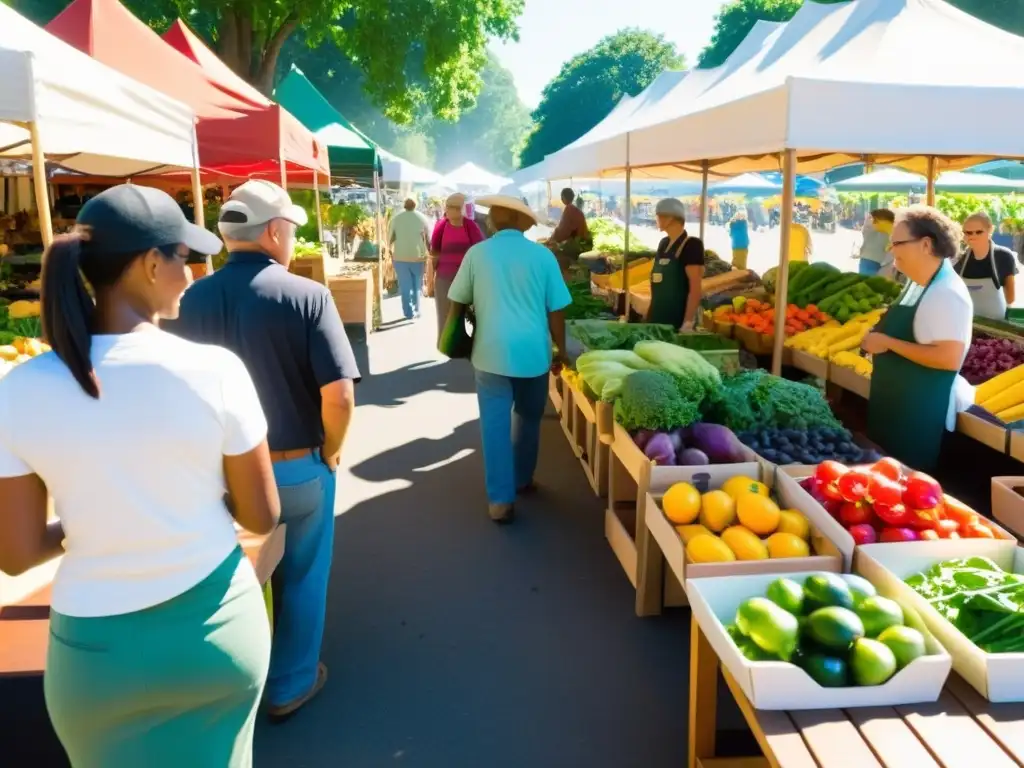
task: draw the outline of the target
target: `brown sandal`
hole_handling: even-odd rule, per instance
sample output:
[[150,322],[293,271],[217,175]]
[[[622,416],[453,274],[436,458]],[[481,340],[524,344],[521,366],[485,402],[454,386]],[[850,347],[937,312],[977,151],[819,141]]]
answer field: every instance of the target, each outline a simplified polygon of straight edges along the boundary
[[308,692],[289,703],[282,705],[268,707],[268,715],[272,721],[281,722],[289,718],[310,701],[322,690],[327,680],[328,672],[326,665],[321,661],[318,665],[316,680]]

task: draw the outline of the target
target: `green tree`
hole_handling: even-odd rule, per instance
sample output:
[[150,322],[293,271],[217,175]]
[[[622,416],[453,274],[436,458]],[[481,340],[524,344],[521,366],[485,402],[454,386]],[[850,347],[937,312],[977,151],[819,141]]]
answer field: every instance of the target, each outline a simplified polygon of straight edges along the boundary
[[[330,38],[348,61],[352,61],[365,76],[364,87],[390,119],[406,124],[423,106],[442,118],[453,119],[472,105],[481,85],[479,72],[487,61],[486,46],[491,38],[514,39],[517,34],[516,20],[524,9],[524,0],[259,0],[125,0],[131,11],[161,31],[170,20],[180,16],[210,42],[223,61],[254,85],[269,94],[279,58],[286,43],[300,31],[312,47]],[[67,4],[58,0],[3,0],[38,21],[47,22]]]
[[520,158],[520,166],[531,165],[579,138],[606,116],[624,94],[635,95],[645,88],[665,69],[683,69],[684,61],[673,44],[665,40],[664,35],[633,28],[620,31],[601,40],[597,45],[573,58],[562,67],[559,73],[544,89],[540,103],[533,113],[535,128],[527,139]]
[[[722,65],[751,30],[758,19],[773,21],[788,21],[802,5],[803,0],[731,0],[718,11],[711,41],[700,54],[698,65],[704,69]],[[947,0],[953,5],[989,23],[1019,35],[1024,35],[1024,0]],[[844,0],[817,0],[823,3],[841,2]]]

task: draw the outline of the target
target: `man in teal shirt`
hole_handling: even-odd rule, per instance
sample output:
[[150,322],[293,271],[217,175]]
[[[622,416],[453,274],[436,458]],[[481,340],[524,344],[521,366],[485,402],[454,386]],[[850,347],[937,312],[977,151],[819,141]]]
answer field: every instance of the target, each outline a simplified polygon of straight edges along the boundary
[[563,310],[572,300],[552,251],[527,239],[523,233],[536,224],[536,217],[526,204],[510,196],[479,197],[478,204],[490,207],[489,221],[495,235],[469,249],[449,290],[450,322],[459,317],[467,305],[473,306],[476,319],[472,357],[476,378],[490,518],[500,523],[512,520],[516,494],[532,490],[540,439],[540,423],[546,406],[548,373],[552,370],[552,340],[559,350],[556,366],[564,360],[565,330]]

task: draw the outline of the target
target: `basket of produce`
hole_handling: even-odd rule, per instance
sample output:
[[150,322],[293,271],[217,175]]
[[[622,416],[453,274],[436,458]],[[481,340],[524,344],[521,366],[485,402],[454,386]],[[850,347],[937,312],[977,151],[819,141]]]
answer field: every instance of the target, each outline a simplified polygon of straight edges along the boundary
[[690,580],[685,584],[693,615],[719,658],[756,710],[801,710],[903,705],[937,701],[954,662],[906,600],[883,597],[871,582],[856,575],[803,571],[783,576],[764,574]]
[[1009,541],[954,540],[910,545],[879,544],[864,548],[858,558],[858,570],[876,584],[880,592],[916,611],[930,630],[951,655],[953,669],[984,697],[993,702],[1024,702],[1024,549]]

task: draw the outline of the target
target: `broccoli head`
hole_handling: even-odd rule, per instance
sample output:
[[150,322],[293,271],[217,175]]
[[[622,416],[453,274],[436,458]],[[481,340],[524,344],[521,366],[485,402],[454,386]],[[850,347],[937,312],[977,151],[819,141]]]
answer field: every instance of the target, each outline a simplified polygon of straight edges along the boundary
[[701,385],[683,388],[681,380],[663,371],[638,371],[626,377],[614,408],[616,420],[627,430],[643,429],[664,430],[687,426],[697,420],[703,392]]

